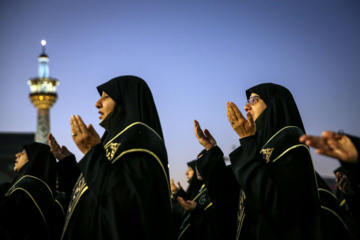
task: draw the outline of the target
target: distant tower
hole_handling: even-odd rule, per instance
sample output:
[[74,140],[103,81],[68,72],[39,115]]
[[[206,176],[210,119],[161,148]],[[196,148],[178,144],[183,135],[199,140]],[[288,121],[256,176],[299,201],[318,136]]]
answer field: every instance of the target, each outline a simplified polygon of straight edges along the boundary
[[49,144],[47,136],[50,132],[50,114],[49,116],[50,109],[57,99],[56,88],[59,84],[58,80],[53,78],[49,78],[49,64],[48,66],[49,58],[45,52],[46,40],[41,40],[42,48],[42,52],[38,59],[39,63],[39,77],[32,78],[27,82],[30,87],[30,99],[31,101],[37,109],[37,129],[35,137],[35,141],[47,144]]

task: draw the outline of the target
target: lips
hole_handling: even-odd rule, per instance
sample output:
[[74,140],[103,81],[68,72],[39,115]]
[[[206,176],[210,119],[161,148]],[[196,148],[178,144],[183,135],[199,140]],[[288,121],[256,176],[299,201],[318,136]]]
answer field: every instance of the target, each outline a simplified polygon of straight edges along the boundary
[[99,111],[97,112],[100,114],[99,119],[101,119],[103,114],[105,114],[103,112]]

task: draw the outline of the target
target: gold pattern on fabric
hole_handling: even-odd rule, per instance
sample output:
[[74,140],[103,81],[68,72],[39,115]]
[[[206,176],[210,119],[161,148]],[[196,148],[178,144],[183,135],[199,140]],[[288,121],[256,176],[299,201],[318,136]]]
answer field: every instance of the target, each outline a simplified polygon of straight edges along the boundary
[[[168,188],[169,196],[170,203],[171,201],[171,192],[168,177],[166,173],[166,171],[161,161],[158,156],[154,153],[146,149],[131,149],[123,152],[113,160],[112,161],[113,164],[124,155],[128,153],[139,152],[144,152],[148,153],[155,158],[161,167],[163,171],[167,184]],[[172,206],[172,203],[171,204]]]
[[329,212],[333,215],[342,223],[344,227],[347,231],[350,236],[351,236],[351,233],[347,226],[347,225],[341,217],[335,212],[331,209],[328,208],[324,206],[321,206],[321,209],[323,209]]
[[87,186],[84,178],[82,172],[79,177],[77,182],[74,187],[68,208],[66,217],[63,231],[61,239],[63,239],[64,235],[65,232],[71,217],[74,210],[81,197],[88,188],[88,186]]
[[53,194],[50,188],[47,184],[46,182],[45,182],[41,179],[31,175],[24,175],[24,176],[20,178],[17,182],[12,185],[10,189],[9,189],[5,195],[7,196],[11,195],[11,193],[15,190],[16,186],[19,182],[25,178],[30,178],[35,179],[43,183],[48,189],[52,197],[53,197]]
[[210,207],[213,205],[212,201],[209,205],[204,208],[204,212],[205,211]]
[[111,143],[105,147],[106,152],[106,156],[110,162],[112,160],[117,150],[121,144],[122,143]]
[[40,213],[46,226],[47,226],[47,222],[42,211],[36,201],[31,194],[32,193],[29,193],[26,189],[22,188],[16,188],[12,193],[16,190],[21,190],[23,191],[29,196],[36,206]]
[[260,152],[263,156],[265,159],[267,164],[270,160],[270,157],[274,149],[275,148],[268,148],[266,149],[262,149]]
[[64,216],[65,216],[65,212],[63,207],[61,203],[60,204],[59,200],[55,199],[55,204],[57,204],[60,208],[63,215]]
[[244,203],[246,199],[245,191],[241,190],[240,197],[239,209],[238,214],[238,224],[236,236],[236,240],[238,240],[240,237],[240,235],[242,227],[245,217],[245,208]]
[[[43,212],[38,204],[30,192],[25,189],[21,187],[16,187],[19,182],[25,178],[31,178],[37,180],[46,186],[50,193],[53,199],[53,194],[49,186],[41,179],[34,176],[29,175],[25,175],[19,179],[16,183],[12,185],[5,195],[5,196],[9,196],[13,193],[18,190],[24,191],[31,199],[34,203],[40,214],[44,222],[46,227],[48,226],[46,219]],[[50,233],[48,231],[48,233],[50,237]]]
[[142,125],[148,128],[149,129],[158,136],[159,139],[163,142],[163,141],[159,134],[154,130],[150,127],[144,123],[140,122],[135,122],[133,123],[128,126],[118,134],[114,137],[107,143],[106,144],[104,147],[106,148],[111,142],[112,144],[112,141],[118,137],[127,130],[135,125]]
[[183,230],[179,235],[178,240],[180,240],[185,231],[190,227],[190,222]]

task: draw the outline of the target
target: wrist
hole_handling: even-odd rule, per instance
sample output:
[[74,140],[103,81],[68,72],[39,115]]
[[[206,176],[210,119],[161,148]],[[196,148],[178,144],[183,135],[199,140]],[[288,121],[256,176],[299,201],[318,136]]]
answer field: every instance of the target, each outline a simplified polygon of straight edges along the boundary
[[212,144],[210,144],[205,147],[206,151],[208,151],[212,148],[217,146],[217,143],[216,142]]

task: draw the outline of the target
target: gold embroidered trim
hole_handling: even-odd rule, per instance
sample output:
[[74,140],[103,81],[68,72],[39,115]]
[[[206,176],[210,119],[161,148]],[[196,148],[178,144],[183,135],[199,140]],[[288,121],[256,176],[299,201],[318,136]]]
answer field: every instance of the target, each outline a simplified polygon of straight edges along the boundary
[[131,149],[126,151],[125,151],[120,154],[117,158],[112,161],[113,164],[120,158],[124,155],[128,153],[139,152],[145,152],[149,154],[155,158],[160,165],[162,169],[167,183],[169,195],[169,199],[171,203],[171,194],[169,182],[166,172],[166,171],[163,165],[160,160],[157,156],[157,155],[150,151],[146,149]]
[[[272,161],[273,162],[275,162],[276,161],[286,153],[291,150],[298,147],[306,147],[304,148],[308,151],[311,161],[314,174],[314,176],[313,174],[315,181],[317,190],[318,188],[319,190],[318,185],[316,175],[311,153],[309,149],[306,145],[302,144],[297,144],[299,145],[296,145],[284,151],[282,154]],[[318,189],[317,193],[318,191],[318,199],[320,199],[320,194]]]
[[338,201],[338,199],[335,194],[328,190],[323,188],[320,188],[317,190],[328,193],[329,194],[337,201]]
[[324,206],[321,206],[321,208],[330,212],[337,218],[339,219],[349,234],[350,235],[351,235],[349,230],[346,224],[338,214],[332,210]]
[[189,228],[190,224],[190,222],[179,235],[178,240],[179,240],[186,230]]
[[204,211],[206,211],[209,207],[213,205],[212,201],[209,205],[204,208]]
[[46,226],[47,226],[47,222],[45,218],[43,213],[42,212],[40,208],[35,200],[29,192],[23,188],[15,188],[13,192],[12,190],[12,194],[15,190],[21,190],[25,192],[32,200],[36,206],[40,213],[44,221]]
[[57,203],[59,205],[62,212],[65,217],[65,212],[63,207],[61,203],[56,199],[55,198],[55,203]]
[[195,201],[206,189],[205,187],[204,189],[205,185],[204,183],[201,188],[202,190],[196,195],[192,201]]
[[73,212],[79,201],[81,197],[86,191],[89,188],[86,185],[85,179],[83,178],[83,174],[81,173],[74,188],[76,189],[73,191],[68,208],[67,215],[65,221],[63,230],[62,234],[61,239],[63,239],[65,233],[71,217]]
[[296,126],[287,126],[281,129],[276,133],[264,144],[262,148],[267,144],[278,134],[285,129],[290,128],[296,128],[302,130],[298,127]]
[[265,156],[266,162],[267,164],[270,160],[270,157],[274,149],[275,148],[266,148],[268,149],[263,149],[259,152],[262,154],[263,154],[267,155]]
[[20,178],[17,182],[12,185],[12,187],[6,192],[10,195],[15,189],[15,185],[20,182],[20,181],[26,177],[28,177],[38,180],[44,184],[48,189],[52,197],[53,198],[54,198],[53,194],[50,188],[47,184],[46,182],[45,182],[41,179],[31,175],[24,175],[24,176]]
[[116,138],[119,136],[128,129],[135,125],[139,124],[142,125],[146,126],[148,128],[154,132],[159,138],[163,143],[163,140],[162,139],[157,132],[150,127],[144,123],[140,122],[135,122],[133,123],[128,126],[118,134],[109,141],[104,147],[105,148]]
[[302,144],[297,144],[299,145],[295,145],[287,149],[272,161],[273,162],[275,162],[276,161],[284,155],[291,150],[296,148],[299,147],[303,147],[307,148],[306,145]]
[[115,154],[115,153],[121,144],[122,143],[111,143],[105,147],[106,153],[106,157],[109,159],[107,160],[112,160]]
[[346,204],[346,200],[344,199],[343,199],[340,204],[340,206],[342,206]]

